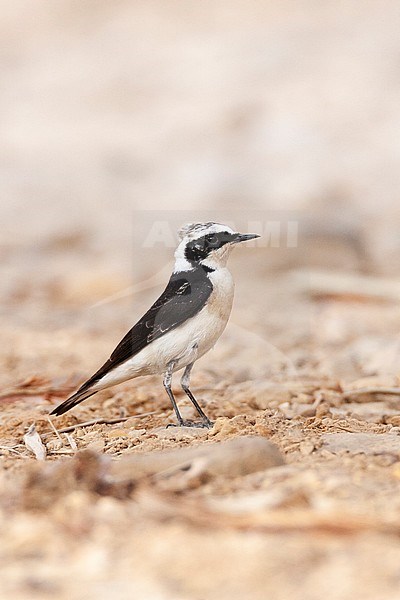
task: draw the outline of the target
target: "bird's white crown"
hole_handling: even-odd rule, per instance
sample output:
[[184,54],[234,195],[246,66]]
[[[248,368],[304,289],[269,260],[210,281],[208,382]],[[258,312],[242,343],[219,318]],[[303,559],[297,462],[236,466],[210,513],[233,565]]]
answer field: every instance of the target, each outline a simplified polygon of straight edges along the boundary
[[189,223],[184,225],[180,228],[178,232],[178,236],[180,241],[185,240],[183,239],[192,240],[201,237],[210,233],[215,233],[224,231],[234,233],[234,230],[230,227],[226,225],[214,222],[201,222],[199,223]]

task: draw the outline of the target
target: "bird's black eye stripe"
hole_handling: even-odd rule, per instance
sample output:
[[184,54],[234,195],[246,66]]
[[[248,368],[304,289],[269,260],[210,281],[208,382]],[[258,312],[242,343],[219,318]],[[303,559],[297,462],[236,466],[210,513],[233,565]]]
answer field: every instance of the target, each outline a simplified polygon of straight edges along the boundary
[[235,239],[234,235],[226,231],[211,233],[188,242],[185,251],[185,257],[192,262],[197,262],[206,258],[212,251],[220,248]]

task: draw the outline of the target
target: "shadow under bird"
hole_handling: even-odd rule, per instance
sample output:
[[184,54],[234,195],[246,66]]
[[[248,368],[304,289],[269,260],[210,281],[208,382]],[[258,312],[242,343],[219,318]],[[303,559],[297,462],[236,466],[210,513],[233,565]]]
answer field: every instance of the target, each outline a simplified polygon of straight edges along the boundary
[[[234,293],[234,284],[232,276],[226,265],[231,249],[238,243],[260,237],[256,234],[241,234],[222,224],[208,222],[184,225],[179,232],[180,242],[175,252],[175,262],[174,269],[166,288],[161,295],[145,314],[122,339],[104,365],[69,398],[56,407],[50,414],[61,415],[99,391],[139,376],[163,374],[163,384],[172,403],[179,426],[192,426],[211,427],[212,423],[198,403],[189,387],[191,370],[195,362],[213,347],[225,328],[231,311]],[[185,368],[181,381],[181,386],[202,419],[199,423],[183,420],[171,389],[172,373]]]

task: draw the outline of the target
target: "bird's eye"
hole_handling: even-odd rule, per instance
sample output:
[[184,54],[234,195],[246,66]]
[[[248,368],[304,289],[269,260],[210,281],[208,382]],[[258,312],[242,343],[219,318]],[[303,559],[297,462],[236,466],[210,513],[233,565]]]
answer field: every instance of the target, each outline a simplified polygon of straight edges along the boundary
[[218,236],[215,234],[210,234],[207,239],[208,243],[211,245],[217,245],[218,243]]

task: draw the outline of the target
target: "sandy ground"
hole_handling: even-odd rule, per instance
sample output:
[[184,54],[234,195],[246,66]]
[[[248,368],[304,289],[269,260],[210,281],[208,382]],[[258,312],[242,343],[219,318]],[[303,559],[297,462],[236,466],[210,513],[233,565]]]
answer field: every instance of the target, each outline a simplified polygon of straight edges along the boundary
[[[159,377],[144,378],[98,394],[65,415],[49,423],[48,412],[104,360],[127,327],[158,292],[159,287],[98,306],[98,298],[131,282],[118,280],[104,267],[99,278],[88,268],[83,279],[73,279],[67,269],[41,274],[41,285],[32,290],[17,269],[3,292],[0,417],[1,489],[1,597],[116,598],[188,599],[219,598],[370,599],[398,599],[400,547],[400,448],[397,374],[400,318],[396,302],[360,292],[359,276],[354,273],[341,293],[318,289],[318,276],[280,269],[265,275],[265,248],[237,251],[230,261],[237,280],[237,295],[231,322],[216,348],[198,363],[191,386],[215,424],[212,430],[166,428],[175,421]],[[285,462],[255,465],[240,454],[230,454],[214,474],[198,461],[181,459],[166,468],[156,452],[218,445],[243,436],[256,436],[274,443]],[[46,447],[46,461],[37,461],[22,440],[32,422]],[[84,271],[88,256],[83,262],[72,246],[59,249],[58,262]],[[157,458],[145,474],[130,459],[138,455]],[[195,416],[176,384],[175,389],[185,416]],[[51,262],[53,247],[43,250],[37,269]],[[310,257],[313,249],[304,245],[295,252]],[[110,421],[87,426],[81,424],[99,418]],[[250,263],[259,275],[257,279],[244,268]],[[368,277],[368,285],[376,291],[375,277]],[[362,388],[373,389],[368,393],[353,392]],[[375,393],[383,385],[388,393]]]

